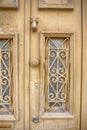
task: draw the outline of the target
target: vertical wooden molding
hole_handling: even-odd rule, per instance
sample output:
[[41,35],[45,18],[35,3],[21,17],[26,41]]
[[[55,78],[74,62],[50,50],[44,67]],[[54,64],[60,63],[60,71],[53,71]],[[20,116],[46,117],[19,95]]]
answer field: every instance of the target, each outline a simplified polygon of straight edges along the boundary
[[83,18],[82,16],[83,22],[83,26],[82,24],[83,27],[83,31],[82,29],[83,33],[83,61],[82,76],[82,108],[81,113],[82,111],[81,116],[81,130],[87,130],[87,12],[86,14],[87,10],[87,0],[83,0],[82,3],[83,1],[82,5],[83,7],[82,8],[82,12]]
[[29,117],[30,119],[29,112],[29,104],[30,106],[29,101],[29,60],[30,46],[30,6],[31,2],[30,1],[32,0],[25,0],[25,9],[24,16],[25,14],[24,23],[25,21],[24,25],[25,23],[24,28],[24,35],[25,39],[24,43],[25,41],[24,46],[24,51],[25,53],[24,64],[25,62],[24,67],[24,72],[25,78],[24,79],[25,83],[24,81],[25,95],[25,130],[29,130],[30,129],[29,126]]

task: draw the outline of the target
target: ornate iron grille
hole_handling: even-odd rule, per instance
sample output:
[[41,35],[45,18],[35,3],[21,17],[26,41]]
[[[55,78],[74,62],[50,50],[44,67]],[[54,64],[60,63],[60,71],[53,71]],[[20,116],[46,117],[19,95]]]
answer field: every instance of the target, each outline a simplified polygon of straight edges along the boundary
[[0,115],[4,115],[8,114],[7,115],[12,113],[12,102],[11,93],[12,95],[11,90],[13,85],[12,84],[12,49],[11,51],[12,47],[12,39],[0,39]]
[[49,83],[45,86],[47,86],[46,91],[46,101],[47,99],[46,107],[46,111],[51,112],[55,112],[62,113],[69,112],[69,100],[70,82],[69,78],[70,74],[70,60],[69,62],[70,58],[70,39],[68,38],[47,38],[46,41],[47,49],[46,53],[48,54],[46,54],[47,60],[47,71],[48,73],[47,78],[48,82],[46,83]]

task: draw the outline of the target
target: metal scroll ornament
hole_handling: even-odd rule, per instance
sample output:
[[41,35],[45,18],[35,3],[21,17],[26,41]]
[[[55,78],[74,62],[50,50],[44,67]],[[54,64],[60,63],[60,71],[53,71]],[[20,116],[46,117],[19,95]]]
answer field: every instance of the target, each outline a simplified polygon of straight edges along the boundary
[[64,39],[48,38],[47,42],[48,44],[48,73],[49,71],[48,78],[48,96],[47,96],[48,98],[47,111],[52,112],[56,112],[63,113],[68,111],[68,107],[66,107],[70,104],[68,104],[69,98],[69,39],[65,38]]
[[11,61],[11,40],[7,39],[5,40],[0,40],[0,114],[9,114],[11,111],[11,93],[12,79],[11,70],[12,72]]

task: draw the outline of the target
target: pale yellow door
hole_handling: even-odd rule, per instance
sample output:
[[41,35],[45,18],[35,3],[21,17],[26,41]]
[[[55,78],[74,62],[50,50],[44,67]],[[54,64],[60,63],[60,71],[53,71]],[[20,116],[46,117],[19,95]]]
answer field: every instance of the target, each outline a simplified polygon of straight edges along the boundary
[[81,116],[81,61],[82,63],[81,58],[82,51],[81,49],[82,43],[81,10],[81,0],[75,0],[73,3],[73,0],[69,1],[65,0],[66,1],[58,0],[43,0],[35,1],[37,0],[32,0],[31,3],[31,29],[30,56],[30,130],[81,130],[81,124],[80,126]]
[[87,12],[87,0],[19,0],[1,0],[0,3],[0,130],[87,130]]

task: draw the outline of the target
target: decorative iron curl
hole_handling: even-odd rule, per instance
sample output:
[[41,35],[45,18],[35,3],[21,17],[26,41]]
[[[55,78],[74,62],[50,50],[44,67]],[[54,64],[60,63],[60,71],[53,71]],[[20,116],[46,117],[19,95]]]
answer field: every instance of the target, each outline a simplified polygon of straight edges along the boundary
[[66,77],[64,76],[60,76],[58,82],[60,83],[64,83],[66,81]]
[[57,51],[55,50],[50,50],[50,57],[54,57],[54,59],[57,55]]
[[3,96],[3,102],[5,103],[9,103],[10,102],[10,98],[7,94],[6,96]]
[[66,100],[66,94],[62,92],[60,92],[59,95],[59,101],[61,102],[65,102]]
[[4,69],[3,71],[2,69],[2,75],[8,77],[8,71]]
[[9,82],[7,78],[2,78],[2,85],[6,86],[10,83]]
[[66,56],[66,50],[62,50],[59,52],[59,56],[62,58],[65,58]]
[[59,69],[59,73],[60,75],[64,75],[66,71],[65,72],[65,68],[61,67]]
[[56,95],[54,93],[50,93],[49,96],[49,100],[54,100],[55,102]]
[[2,57],[4,60],[8,60],[9,58],[9,52],[2,52]]
[[52,68],[51,66],[50,71],[50,73],[56,75],[57,73],[57,68]]
[[50,82],[56,83],[57,81],[57,77],[55,76],[51,76],[50,78]]

